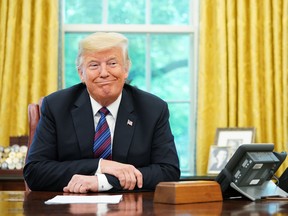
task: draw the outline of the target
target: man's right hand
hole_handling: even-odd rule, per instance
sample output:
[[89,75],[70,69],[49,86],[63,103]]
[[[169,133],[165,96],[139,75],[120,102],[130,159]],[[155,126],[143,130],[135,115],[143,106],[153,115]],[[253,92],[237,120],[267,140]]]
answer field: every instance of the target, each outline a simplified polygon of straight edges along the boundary
[[135,187],[137,183],[138,188],[142,188],[143,184],[143,180],[142,173],[132,165],[128,164],[125,164],[109,160],[102,159],[101,164],[101,173],[106,174],[110,174],[118,178],[119,182],[123,189],[132,190],[135,188]]
[[81,175],[76,174],[74,175],[73,175],[69,182],[67,186],[63,188],[63,191],[67,193],[88,193],[89,191],[94,192],[98,192],[98,180],[97,176],[93,176]]

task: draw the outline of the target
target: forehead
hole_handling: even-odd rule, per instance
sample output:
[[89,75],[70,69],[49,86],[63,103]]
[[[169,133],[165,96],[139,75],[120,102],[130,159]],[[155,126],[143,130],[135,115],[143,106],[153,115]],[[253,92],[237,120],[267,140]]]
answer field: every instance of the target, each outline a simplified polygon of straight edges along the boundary
[[100,51],[96,51],[86,52],[83,56],[86,62],[89,61],[93,60],[100,61],[106,61],[110,59],[123,60],[123,53],[121,48],[119,47],[116,47],[112,48]]

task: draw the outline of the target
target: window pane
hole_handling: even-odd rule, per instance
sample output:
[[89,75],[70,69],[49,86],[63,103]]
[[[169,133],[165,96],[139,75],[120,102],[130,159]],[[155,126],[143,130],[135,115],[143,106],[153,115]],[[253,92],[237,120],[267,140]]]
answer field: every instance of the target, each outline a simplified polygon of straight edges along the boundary
[[152,82],[151,91],[165,100],[190,100],[189,91],[190,70],[188,66],[188,60],[190,56],[190,35],[168,34],[156,34],[151,36],[151,60]]
[[78,50],[78,42],[84,37],[89,34],[81,33],[66,33],[65,36],[65,54],[64,52],[65,58],[65,80],[64,87],[69,87],[80,82],[80,79],[77,72],[76,67],[76,61]]
[[102,21],[102,1],[88,0],[82,1],[84,0],[65,0],[64,5],[64,23],[69,24],[100,24]]
[[190,104],[188,103],[169,103],[170,121],[172,132],[174,136],[178,155],[179,155],[180,164],[180,168],[182,173],[189,173],[190,170],[193,169],[192,165],[192,161],[194,161],[194,157],[190,148],[191,147],[189,123],[190,117],[189,119],[190,109]]
[[126,1],[120,0],[112,0],[114,1],[109,1],[109,6],[108,23],[111,24],[145,24],[145,0],[140,0],[134,1],[136,0],[124,0]]
[[161,0],[151,0],[151,23],[154,24],[174,24],[178,25],[185,24],[189,24],[189,0],[169,0],[165,1]]
[[131,83],[131,85],[136,86],[142,90],[146,90],[145,74],[146,70],[146,47],[146,34],[126,34],[125,36],[128,38],[129,42],[129,53],[132,64],[130,70],[128,79]]

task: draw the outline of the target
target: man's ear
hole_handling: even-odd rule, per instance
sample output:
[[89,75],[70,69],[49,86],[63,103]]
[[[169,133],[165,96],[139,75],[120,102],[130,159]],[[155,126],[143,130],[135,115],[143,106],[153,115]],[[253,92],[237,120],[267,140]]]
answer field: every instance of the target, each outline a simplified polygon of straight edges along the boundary
[[77,68],[78,74],[82,83],[85,83],[84,74],[84,70],[80,67]]
[[131,65],[131,61],[129,60],[127,60],[124,65],[125,65],[125,66],[126,80],[128,77]]

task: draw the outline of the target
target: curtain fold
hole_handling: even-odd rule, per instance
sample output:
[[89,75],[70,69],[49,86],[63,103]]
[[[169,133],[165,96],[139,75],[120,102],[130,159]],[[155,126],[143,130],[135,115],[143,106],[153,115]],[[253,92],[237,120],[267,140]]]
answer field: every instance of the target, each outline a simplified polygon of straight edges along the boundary
[[5,146],[9,146],[9,136],[19,136],[28,134],[28,123],[27,108],[29,103],[37,103],[40,97],[57,90],[58,50],[58,0],[1,0],[0,5],[1,18],[0,21],[0,113],[0,122],[2,123],[0,129],[0,145]]
[[[218,127],[256,127],[256,143],[274,143],[276,152],[288,151],[288,141],[287,137],[288,129],[288,52],[288,0],[245,0],[241,1],[233,0],[206,0],[201,2],[200,21],[199,71],[197,143],[197,174],[201,175],[206,174],[210,146],[214,144],[215,132]],[[288,166],[287,159],[278,171],[281,172]]]

